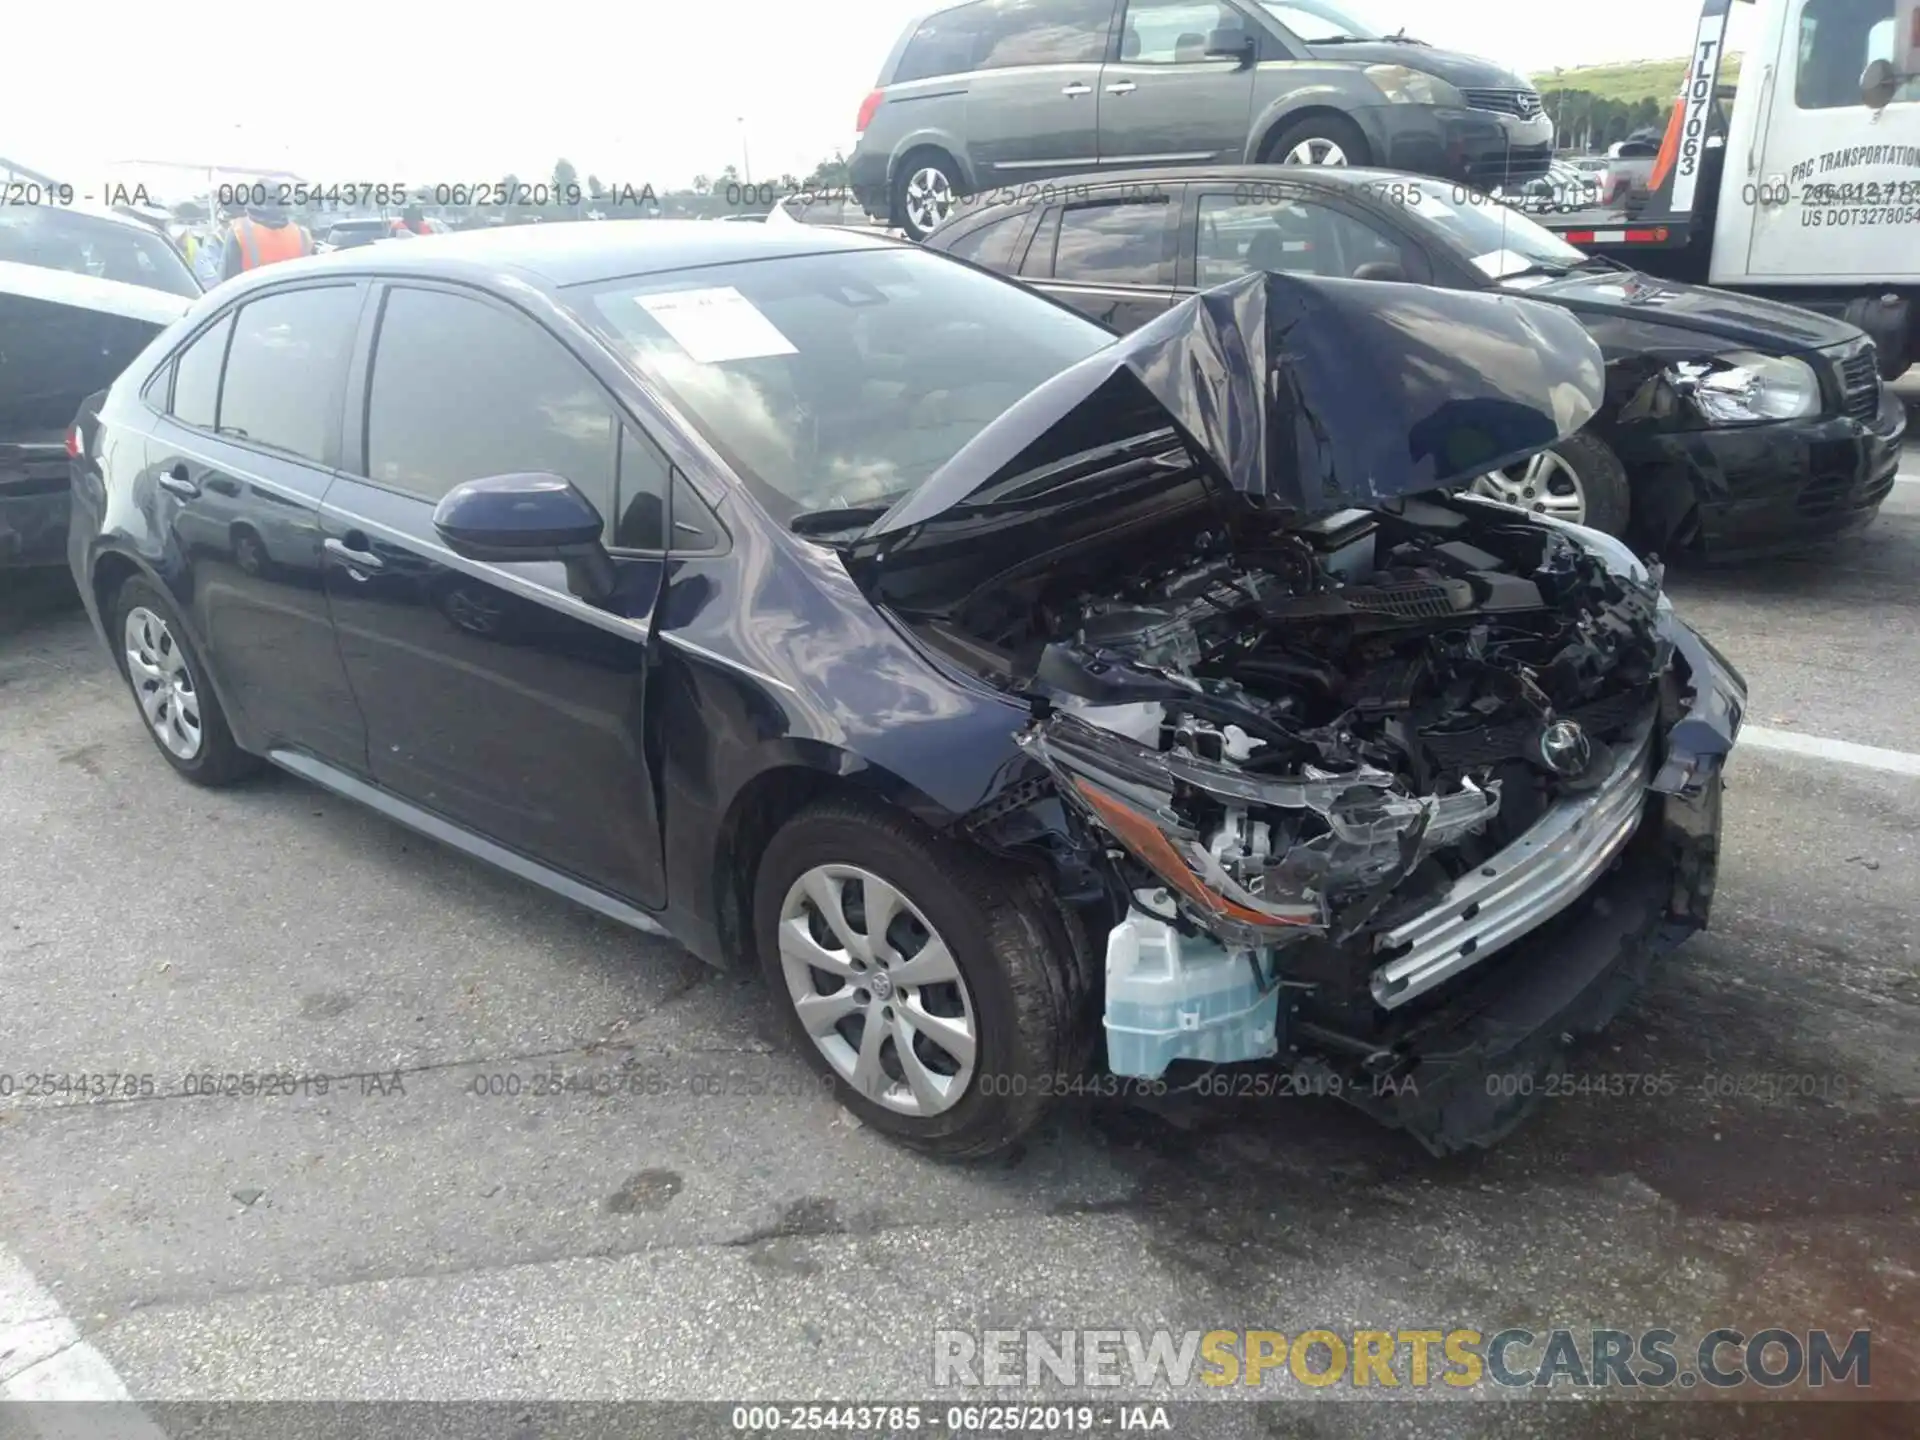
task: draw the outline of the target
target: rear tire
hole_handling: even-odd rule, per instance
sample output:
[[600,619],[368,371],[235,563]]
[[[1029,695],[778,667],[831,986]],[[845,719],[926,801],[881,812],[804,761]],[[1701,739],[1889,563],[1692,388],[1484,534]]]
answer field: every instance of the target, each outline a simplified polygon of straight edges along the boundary
[[[831,799],[805,809],[774,836],[760,859],[754,883],[753,941],[784,1028],[810,1065],[827,1077],[841,1103],[865,1123],[912,1147],[946,1159],[976,1159],[1007,1150],[1038,1123],[1064,1076],[1079,1074],[1087,1056],[1070,948],[1056,903],[1036,878],[895,811],[857,799]],[[889,916],[878,938],[865,933],[870,916]]]
[[941,151],[921,150],[904,157],[894,181],[891,210],[893,223],[915,242],[919,242],[953,214],[962,191],[957,164]]
[[1324,164],[1360,167],[1370,165],[1372,158],[1369,144],[1357,125],[1341,116],[1319,115],[1296,122],[1281,133],[1268,147],[1264,157],[1268,163],[1284,165],[1301,164]]
[[159,588],[140,575],[124,582],[113,604],[110,637],[122,674],[126,676],[148,737],[176,772],[202,786],[222,787],[247,778],[263,768],[264,761],[238,748],[217,698],[207,680],[207,668],[194,647],[176,608]]

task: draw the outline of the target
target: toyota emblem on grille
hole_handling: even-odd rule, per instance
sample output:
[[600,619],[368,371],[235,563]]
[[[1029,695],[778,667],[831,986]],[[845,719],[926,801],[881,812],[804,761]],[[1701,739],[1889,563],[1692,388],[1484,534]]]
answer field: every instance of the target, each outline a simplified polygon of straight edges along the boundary
[[1577,776],[1586,770],[1592,759],[1592,744],[1583,729],[1572,720],[1556,720],[1544,728],[1539,743],[1539,754],[1542,761],[1552,771],[1565,776]]

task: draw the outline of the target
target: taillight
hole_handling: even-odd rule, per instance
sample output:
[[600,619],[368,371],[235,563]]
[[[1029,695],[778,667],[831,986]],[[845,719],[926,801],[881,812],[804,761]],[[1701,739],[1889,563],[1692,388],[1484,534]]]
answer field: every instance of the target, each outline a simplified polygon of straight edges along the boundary
[[70,427],[66,436],[65,447],[67,455],[72,459],[82,458],[84,454],[84,449],[78,424]]
[[884,97],[884,90],[876,89],[869,93],[860,106],[856,121],[856,133],[863,133],[868,126]]

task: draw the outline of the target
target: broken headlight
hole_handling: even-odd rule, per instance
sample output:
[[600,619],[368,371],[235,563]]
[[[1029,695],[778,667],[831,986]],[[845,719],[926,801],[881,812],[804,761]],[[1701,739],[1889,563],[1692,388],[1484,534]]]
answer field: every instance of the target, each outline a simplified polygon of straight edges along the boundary
[[1061,712],[1016,737],[1019,745],[1053,772],[1070,801],[1185,901],[1189,912],[1216,934],[1265,945],[1329,927],[1341,899],[1399,883],[1426,855],[1483,827],[1499,811],[1499,782],[1482,787],[1465,780],[1449,795],[1410,795],[1394,776],[1367,765],[1339,774],[1308,765],[1292,778],[1260,775],[1180,750],[1157,751]]
[[1813,369],[1798,359],[1738,351],[1705,361],[1682,361],[1669,368],[1668,376],[1677,391],[1688,399],[1709,425],[1743,425],[1818,415],[1822,406],[1820,385]]

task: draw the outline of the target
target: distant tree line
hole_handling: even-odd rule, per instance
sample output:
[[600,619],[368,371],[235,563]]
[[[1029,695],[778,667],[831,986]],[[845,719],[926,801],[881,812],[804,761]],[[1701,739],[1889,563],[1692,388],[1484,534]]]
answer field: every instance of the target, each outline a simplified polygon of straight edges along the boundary
[[1663,131],[1674,101],[1647,97],[1631,100],[1612,99],[1584,89],[1554,89],[1541,92],[1544,109],[1555,121],[1556,142],[1561,149],[1585,153],[1600,152],[1642,130]]

